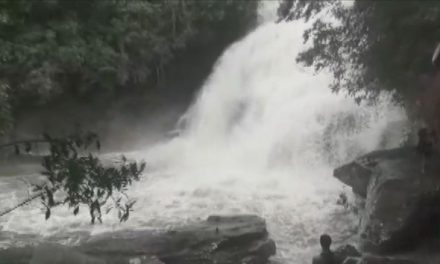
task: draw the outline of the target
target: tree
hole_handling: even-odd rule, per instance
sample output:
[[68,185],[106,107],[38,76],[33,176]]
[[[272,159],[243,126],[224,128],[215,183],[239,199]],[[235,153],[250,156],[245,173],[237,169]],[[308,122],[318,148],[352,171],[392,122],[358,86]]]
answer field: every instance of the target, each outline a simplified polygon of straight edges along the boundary
[[318,1],[296,0],[285,0],[293,6],[292,12],[283,17],[290,19],[310,18],[311,14],[317,13],[323,10],[328,10],[332,15],[334,19],[322,18],[316,19],[311,28],[304,33],[304,41],[311,41],[312,47],[299,55],[297,60],[308,66],[312,66],[318,71],[324,69],[330,70],[333,74],[335,80],[331,87],[335,91],[344,90],[359,100],[366,99],[375,99],[380,92],[385,91],[395,92],[395,100],[410,108],[414,105],[415,99],[420,92],[423,81],[432,70],[430,62],[433,50],[440,39],[440,31],[438,27],[440,20],[440,3],[433,1],[370,1],[356,0],[350,7],[338,0],[330,1]]
[[41,0],[37,1],[17,0],[1,0],[0,5],[0,82],[10,88],[6,90],[7,97],[2,97],[10,106],[10,113],[13,117],[21,110],[47,104],[67,97],[85,101],[99,100],[104,101],[116,100],[121,94],[136,93],[141,94],[152,87],[163,77],[165,66],[172,61],[173,57],[190,43],[199,39],[208,32],[215,33],[220,24],[230,32],[229,24],[225,22],[233,17],[242,24],[253,15],[256,7],[256,1],[238,1],[156,0],[95,0],[83,1],[61,0]]
[[102,222],[102,216],[103,206],[108,206],[107,213],[113,208],[118,210],[118,216],[121,222],[128,219],[135,201],[128,199],[127,189],[133,182],[138,180],[145,168],[145,163],[130,162],[123,156],[117,166],[104,166],[98,158],[91,153],[87,153],[89,148],[93,145],[99,150],[100,143],[95,133],[78,132],[62,138],[54,138],[47,134],[43,134],[43,139],[6,144],[2,147],[14,147],[17,154],[31,151],[32,145],[38,142],[44,142],[49,144],[50,153],[43,158],[42,165],[43,169],[42,174],[46,179],[42,185],[33,185],[33,190],[37,193],[16,206],[1,213],[3,215],[39,197],[45,210],[45,218],[48,219],[51,215],[51,211],[54,207],[66,205],[71,208],[74,215],[78,215],[81,205],[88,207],[92,225],[97,221]]
[[12,123],[12,119],[10,109],[10,105],[8,99],[8,90],[7,92],[8,87],[7,85],[1,82],[0,83],[0,137],[4,135],[6,131],[8,131]]

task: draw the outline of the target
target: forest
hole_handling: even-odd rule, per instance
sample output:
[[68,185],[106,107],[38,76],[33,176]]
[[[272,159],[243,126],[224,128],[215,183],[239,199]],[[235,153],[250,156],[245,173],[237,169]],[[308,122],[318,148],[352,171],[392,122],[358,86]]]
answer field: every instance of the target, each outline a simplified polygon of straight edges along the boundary
[[[194,50],[209,50],[201,55],[215,57],[207,60],[215,60],[223,48],[242,34],[254,23],[257,3],[253,1],[198,1],[110,0],[106,1],[96,0],[87,1],[53,0],[32,1],[22,0],[6,0],[0,2],[0,108],[0,130],[4,138],[12,130],[19,117],[38,109],[62,102],[70,101],[107,108],[117,105],[124,97],[143,98],[141,102],[146,104],[153,101],[161,80],[165,79],[173,64],[184,54]],[[191,95],[194,88],[185,91]]]
[[[303,19],[309,19],[320,12],[330,13],[335,19],[318,18],[313,21],[313,26],[304,32],[304,41],[312,42],[312,47],[299,55],[297,60],[307,66],[312,66],[318,71],[327,69],[334,75],[334,82],[330,88],[334,91],[345,90],[357,100],[367,99],[374,100],[380,92],[387,91],[394,92],[395,100],[411,108],[426,85],[427,79],[435,71],[435,67],[432,63],[432,57],[436,47],[439,43],[440,32],[437,26],[440,18],[440,7],[432,1],[354,1],[348,5],[341,1],[326,1],[284,0],[278,11],[281,17],[288,20]],[[286,11],[293,7],[292,12]]]

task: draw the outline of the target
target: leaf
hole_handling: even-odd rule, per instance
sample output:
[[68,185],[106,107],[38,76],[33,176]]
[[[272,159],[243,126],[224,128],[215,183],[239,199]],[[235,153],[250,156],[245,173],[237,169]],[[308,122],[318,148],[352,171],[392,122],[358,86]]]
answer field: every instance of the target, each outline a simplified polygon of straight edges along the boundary
[[136,200],[135,200],[128,202],[126,205],[126,209],[129,210],[131,209],[136,202]]
[[50,190],[48,190],[50,189],[46,187],[46,192],[48,200],[48,205],[49,207],[53,207],[55,204],[52,191]]
[[51,214],[51,211],[48,207],[45,214],[45,220],[48,220],[50,218]]
[[146,163],[144,162],[142,162],[140,166],[140,172],[143,172],[146,166]]
[[124,214],[120,219],[121,224],[122,222],[126,222],[128,220],[129,214],[127,211],[125,214],[124,212]]
[[[48,179],[49,185],[42,187],[43,191],[42,196],[43,204],[46,208],[46,214],[49,219],[51,212],[51,208],[59,205],[63,205],[73,209],[73,215],[79,215],[79,207],[83,204],[89,206],[91,220],[93,224],[97,218],[101,223],[101,206],[104,206],[109,197],[117,190],[127,191],[128,187],[133,181],[137,180],[141,169],[145,168],[145,163],[128,162],[126,157],[122,156],[123,163],[121,164],[108,167],[104,167],[98,158],[91,153],[84,153],[88,143],[94,143],[100,146],[99,140],[94,138],[92,134],[79,134],[65,138],[52,139],[49,143],[50,155],[45,156],[42,163],[45,170],[41,173]],[[121,205],[121,196],[114,201],[113,208],[118,208],[119,219],[123,222],[127,220],[134,202],[130,200],[127,204]],[[57,203],[55,195],[59,190],[66,195]],[[105,209],[108,214],[112,208]],[[77,151],[83,155],[76,155]],[[124,192],[120,194],[127,196]],[[76,147],[78,143],[81,147]]]

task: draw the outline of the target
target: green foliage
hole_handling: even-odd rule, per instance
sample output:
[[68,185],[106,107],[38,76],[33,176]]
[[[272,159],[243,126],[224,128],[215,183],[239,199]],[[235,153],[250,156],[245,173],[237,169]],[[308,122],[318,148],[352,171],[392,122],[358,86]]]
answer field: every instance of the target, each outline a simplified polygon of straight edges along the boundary
[[319,1],[303,0],[282,0],[277,11],[279,17],[283,20],[289,20],[300,19],[304,18],[305,20],[309,20],[313,16],[320,12],[324,8],[331,4],[337,2],[334,0],[323,0]]
[[[15,147],[16,154],[20,154],[23,150],[29,152],[32,148],[34,143],[43,142],[49,144],[50,152],[43,160],[42,164],[43,168],[42,174],[46,179],[44,185],[34,185],[34,190],[37,194],[20,205],[39,197],[45,209],[45,219],[50,218],[52,209],[57,206],[65,205],[71,208],[74,215],[78,215],[81,205],[87,206],[90,214],[92,225],[97,221],[102,222],[102,206],[108,206],[107,213],[113,208],[117,209],[120,222],[127,221],[135,201],[128,199],[127,189],[133,182],[138,180],[145,168],[145,163],[130,162],[123,156],[117,166],[104,166],[98,158],[88,151],[92,146],[100,149],[100,141],[95,133],[85,133],[80,131],[66,137],[60,138],[54,138],[45,133],[42,140],[25,141],[6,145]],[[126,198],[124,203],[121,198]]]
[[0,136],[3,136],[10,128],[12,123],[12,119],[11,112],[8,95],[8,86],[0,81]]
[[44,136],[50,145],[50,154],[44,158],[43,165],[44,171],[41,173],[47,177],[48,183],[43,186],[36,185],[34,190],[43,192],[41,197],[43,205],[46,209],[46,220],[50,217],[52,208],[56,206],[65,204],[74,209],[72,214],[77,215],[81,204],[88,206],[92,224],[94,224],[96,219],[102,222],[101,209],[111,197],[114,205],[118,210],[120,221],[126,221],[132,208],[134,201],[129,201],[125,204],[121,204],[121,195],[127,196],[126,193],[127,187],[137,180],[145,168],[145,163],[138,164],[135,162],[128,162],[124,156],[117,167],[104,167],[98,158],[89,153],[88,155],[80,155],[79,150],[86,150],[94,143],[98,149],[100,144],[95,134],[88,134],[82,135],[75,135],[61,139],[54,139],[47,135]]
[[41,0],[37,1],[17,0],[1,0],[0,5],[0,78],[10,87],[9,96],[14,110],[48,103],[64,95],[81,99],[98,97],[103,98],[122,93],[131,93],[146,89],[163,77],[165,67],[179,51],[208,31],[214,32],[219,23],[223,23],[233,15],[242,19],[246,18],[255,11],[256,1],[172,0],[104,0],[75,1],[69,0]]
[[336,91],[343,89],[359,100],[364,99],[375,99],[381,91],[395,91],[396,100],[403,103],[411,103],[414,99],[416,94],[420,92],[421,80],[432,70],[431,55],[440,38],[440,31],[438,27],[440,20],[440,3],[433,1],[367,1],[355,0],[352,6],[343,5],[341,1],[321,1],[321,5],[311,4],[311,1],[297,0],[294,3],[301,3],[292,18],[297,19],[320,11],[324,8],[330,10],[337,22],[327,19],[317,19],[312,26],[304,35],[305,41],[312,41],[312,47],[299,55],[298,60],[308,66],[312,66],[318,71],[324,69],[330,70],[336,79],[331,88]]

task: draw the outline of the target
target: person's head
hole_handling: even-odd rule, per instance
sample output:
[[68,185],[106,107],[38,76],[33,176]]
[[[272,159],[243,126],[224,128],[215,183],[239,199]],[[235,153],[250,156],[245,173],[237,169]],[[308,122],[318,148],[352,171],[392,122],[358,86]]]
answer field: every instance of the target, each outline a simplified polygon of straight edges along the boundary
[[320,243],[323,250],[329,250],[330,248],[330,244],[331,246],[332,241],[330,236],[326,234],[322,234],[324,235],[321,235],[320,239]]

